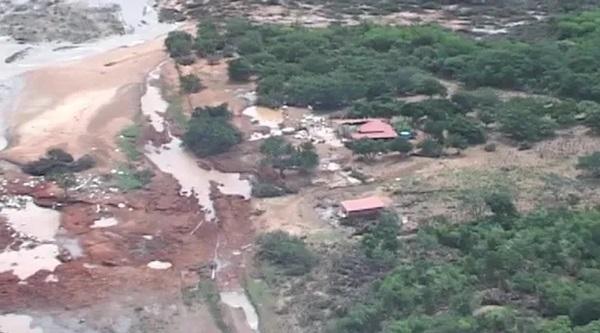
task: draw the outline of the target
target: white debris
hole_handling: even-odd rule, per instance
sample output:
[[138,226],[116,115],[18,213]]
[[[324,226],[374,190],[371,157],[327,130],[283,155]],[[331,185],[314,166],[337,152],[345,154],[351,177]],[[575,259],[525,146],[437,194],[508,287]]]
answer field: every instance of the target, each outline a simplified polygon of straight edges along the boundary
[[126,204],[124,203],[120,203],[117,205],[119,209],[120,207],[121,209],[126,208]]
[[49,274],[45,279],[44,281],[47,283],[55,283],[59,281],[58,277],[57,276],[53,274]]
[[148,263],[147,266],[148,267],[152,269],[163,270],[168,269],[173,266],[172,265],[170,262],[156,261],[152,261]]
[[118,224],[118,220],[112,217],[104,217],[97,220],[96,219],[91,227],[92,228],[94,229],[99,228],[106,228],[117,225]]
[[147,240],[153,240],[154,236],[150,235],[143,235],[142,237]]
[[286,135],[288,135],[292,134],[296,132],[296,129],[292,127],[286,127],[282,129],[281,128],[281,132]]

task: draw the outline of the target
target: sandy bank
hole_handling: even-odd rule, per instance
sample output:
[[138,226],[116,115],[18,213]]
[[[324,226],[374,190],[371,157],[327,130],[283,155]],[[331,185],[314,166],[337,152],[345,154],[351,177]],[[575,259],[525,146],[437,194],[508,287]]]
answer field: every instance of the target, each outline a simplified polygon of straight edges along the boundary
[[115,137],[124,125],[128,124],[139,109],[139,98],[142,92],[144,80],[148,72],[166,58],[161,37],[153,40],[136,46],[119,48],[87,58],[62,65],[31,71],[23,75],[24,87],[16,102],[16,112],[11,114],[8,121],[13,140],[9,148],[1,154],[15,160],[29,160],[42,154],[50,147],[61,146],[76,155],[83,154],[95,149],[100,156],[111,156],[115,148]]

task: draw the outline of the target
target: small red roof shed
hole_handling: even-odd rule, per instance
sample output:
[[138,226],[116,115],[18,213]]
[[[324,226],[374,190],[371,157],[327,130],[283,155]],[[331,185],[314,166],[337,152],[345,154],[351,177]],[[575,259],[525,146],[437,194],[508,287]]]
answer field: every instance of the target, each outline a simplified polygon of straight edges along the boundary
[[374,197],[370,197],[358,199],[344,201],[340,202],[344,213],[349,214],[379,210],[385,208],[385,204],[381,198],[373,196]]

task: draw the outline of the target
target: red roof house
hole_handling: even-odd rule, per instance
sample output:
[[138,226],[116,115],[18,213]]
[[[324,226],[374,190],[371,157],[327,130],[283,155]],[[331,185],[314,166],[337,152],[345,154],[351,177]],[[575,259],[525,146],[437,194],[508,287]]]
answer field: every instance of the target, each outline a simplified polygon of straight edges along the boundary
[[368,197],[364,198],[344,201],[341,202],[342,212],[345,216],[360,215],[367,215],[377,213],[385,208],[385,204],[381,198],[377,197]]
[[367,122],[359,127],[357,132],[352,134],[352,139],[395,139],[398,135],[392,126],[388,123],[381,120],[373,120]]

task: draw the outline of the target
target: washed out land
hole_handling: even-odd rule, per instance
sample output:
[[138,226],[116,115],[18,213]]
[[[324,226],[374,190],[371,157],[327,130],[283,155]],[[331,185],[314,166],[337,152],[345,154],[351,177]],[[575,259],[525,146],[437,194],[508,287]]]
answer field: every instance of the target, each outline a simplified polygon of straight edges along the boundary
[[600,139],[600,3],[594,0],[562,2],[546,0],[499,1],[491,4],[474,1],[232,1],[0,1],[0,127],[7,146],[0,153],[0,332],[197,332],[420,333],[483,332],[600,333]]

